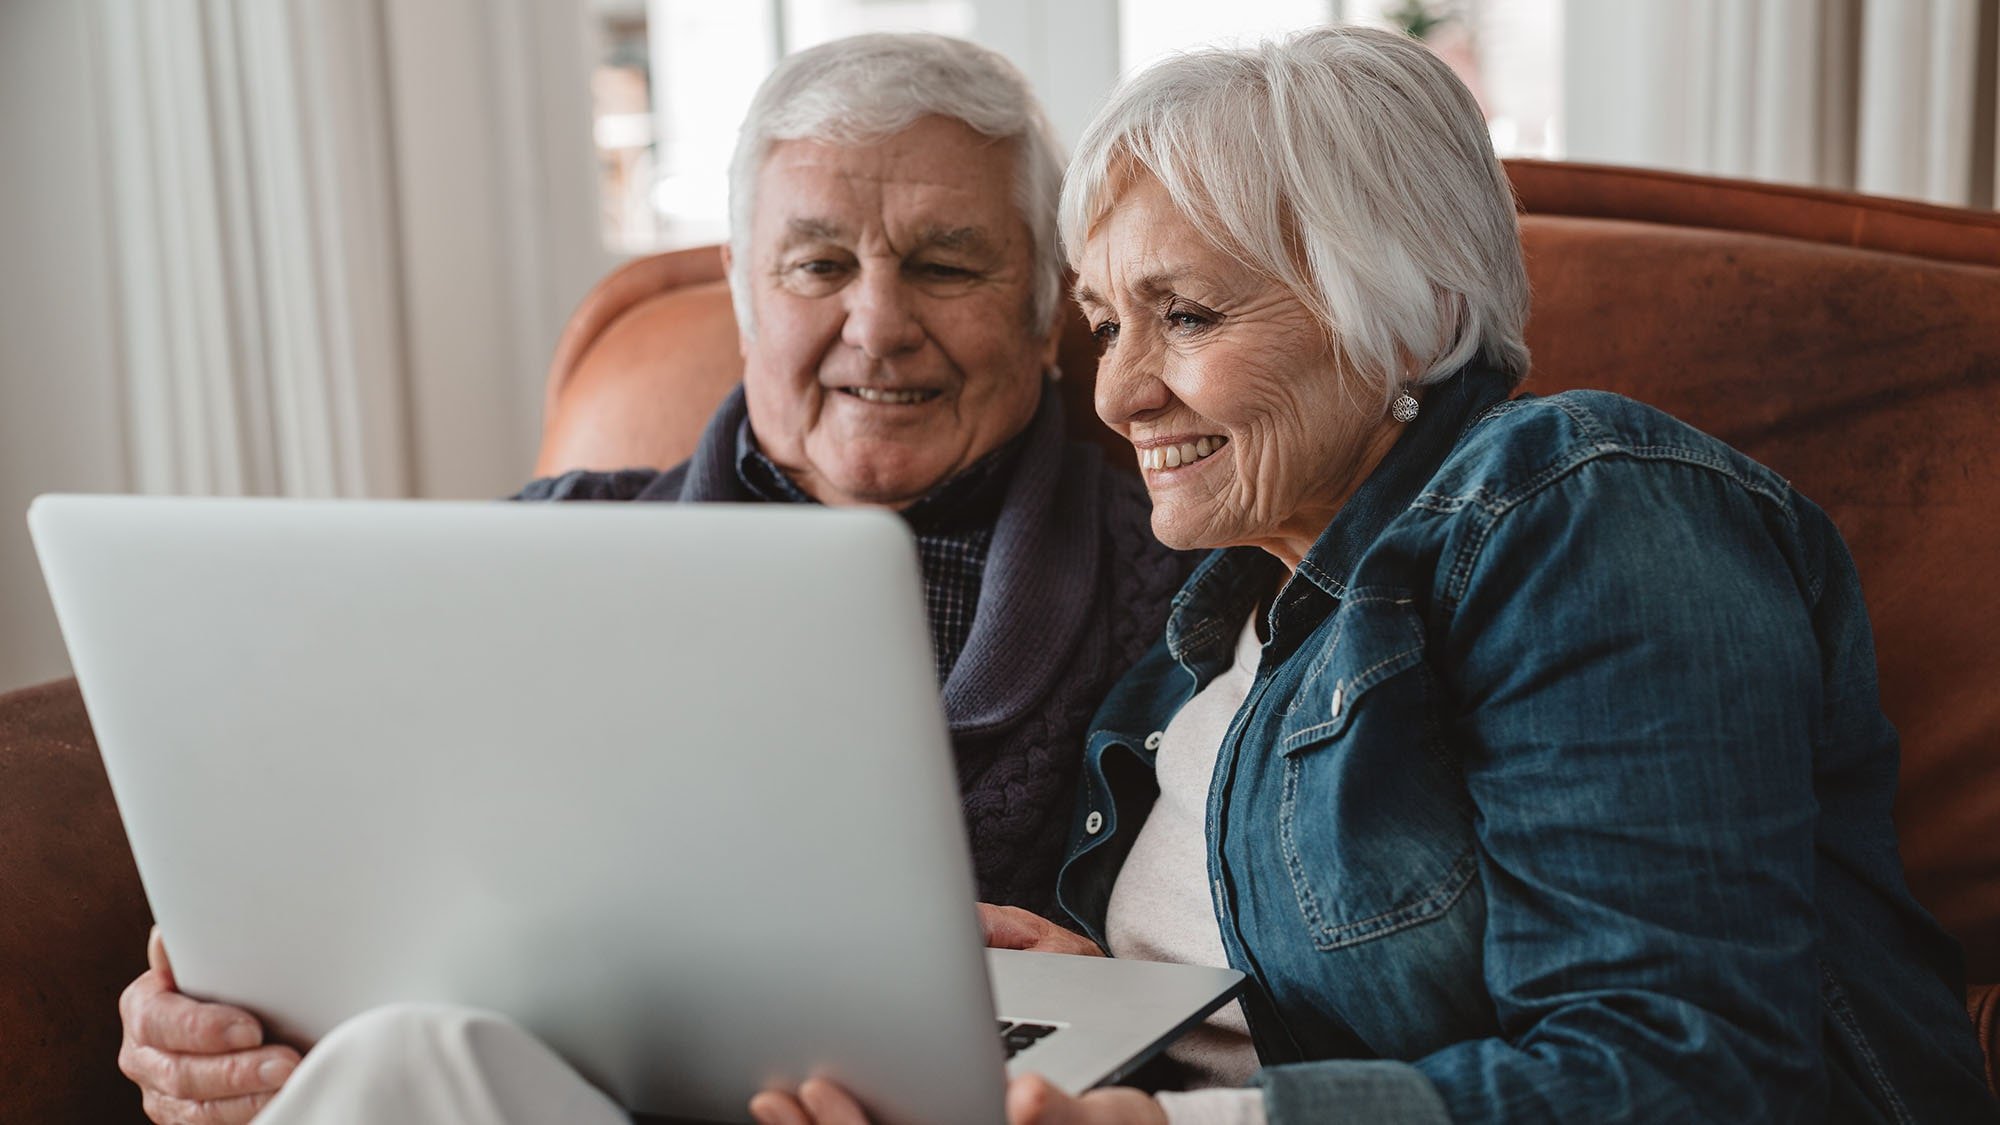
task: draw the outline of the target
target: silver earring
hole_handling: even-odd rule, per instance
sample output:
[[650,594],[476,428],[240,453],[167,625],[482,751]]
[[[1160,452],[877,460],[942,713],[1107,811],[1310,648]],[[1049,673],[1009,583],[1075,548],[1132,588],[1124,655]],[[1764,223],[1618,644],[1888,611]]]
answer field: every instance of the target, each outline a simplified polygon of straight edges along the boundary
[[1045,378],[1048,382],[1060,382],[1063,377],[1063,373],[1060,367],[1055,364],[1051,364],[1046,367],[1044,372]]
[[1397,422],[1406,423],[1413,421],[1419,414],[1419,404],[1418,400],[1406,392],[1400,392],[1392,402],[1391,415]]

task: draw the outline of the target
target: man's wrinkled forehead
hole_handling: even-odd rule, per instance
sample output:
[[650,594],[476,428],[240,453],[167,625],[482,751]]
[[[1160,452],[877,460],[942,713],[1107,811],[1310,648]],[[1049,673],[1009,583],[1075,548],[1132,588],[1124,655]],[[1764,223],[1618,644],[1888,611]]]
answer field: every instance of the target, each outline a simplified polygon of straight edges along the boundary
[[1026,221],[1016,197],[1012,143],[979,136],[968,129],[939,129],[927,121],[877,142],[849,145],[817,140],[786,140],[773,145],[762,166],[752,224],[752,239],[775,251],[809,242],[853,245],[871,231],[886,233],[899,250],[924,246],[969,253],[1000,253],[1026,234]]

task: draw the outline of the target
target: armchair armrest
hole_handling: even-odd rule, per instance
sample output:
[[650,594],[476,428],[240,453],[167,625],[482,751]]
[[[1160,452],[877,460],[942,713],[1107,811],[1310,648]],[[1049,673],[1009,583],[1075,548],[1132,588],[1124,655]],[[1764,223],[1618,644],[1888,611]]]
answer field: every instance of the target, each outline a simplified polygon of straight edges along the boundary
[[144,968],[144,947],[150,915],[75,680],[65,680],[0,696],[0,904],[0,1052],[7,1078],[0,1085],[0,1121],[144,1122],[138,1093],[115,1066],[120,1034],[117,999],[124,986]]

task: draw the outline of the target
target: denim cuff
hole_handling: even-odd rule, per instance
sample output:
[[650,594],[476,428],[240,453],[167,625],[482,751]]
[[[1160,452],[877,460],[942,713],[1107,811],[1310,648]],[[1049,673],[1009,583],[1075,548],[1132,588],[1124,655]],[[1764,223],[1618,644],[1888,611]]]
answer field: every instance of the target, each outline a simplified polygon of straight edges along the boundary
[[1378,1125],[1451,1125],[1451,1118],[1441,1096],[1428,1077],[1408,1063],[1366,1060],[1330,1060],[1265,1067],[1251,1081],[1264,1091],[1265,1110],[1270,1125],[1299,1125],[1350,1120]]

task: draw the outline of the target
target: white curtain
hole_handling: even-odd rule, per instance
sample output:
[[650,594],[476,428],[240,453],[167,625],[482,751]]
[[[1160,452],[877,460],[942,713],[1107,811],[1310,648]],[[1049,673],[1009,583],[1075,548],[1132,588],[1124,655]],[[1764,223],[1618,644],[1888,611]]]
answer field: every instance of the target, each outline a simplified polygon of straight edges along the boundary
[[135,486],[141,492],[315,496],[403,495],[409,488],[389,135],[378,10],[370,3],[272,3],[261,0],[96,0],[117,304],[113,317],[123,368],[126,432]]
[[1996,92],[1996,57],[2000,57],[2000,0],[1567,0],[1564,73],[1569,158],[1808,184],[1971,207],[1992,207],[2000,145],[2000,92]]
[[534,464],[544,374],[560,329],[582,295],[613,263],[598,241],[589,76],[593,61],[586,0],[0,0],[0,322],[0,691],[63,674],[67,659],[20,514],[35,495],[56,491],[331,497],[493,497],[518,488]]
[[492,496],[517,488],[532,468],[545,369],[561,326],[584,292],[613,264],[597,239],[585,0],[87,0],[99,70],[116,301],[111,328],[119,350],[132,487],[141,492],[321,497]]

